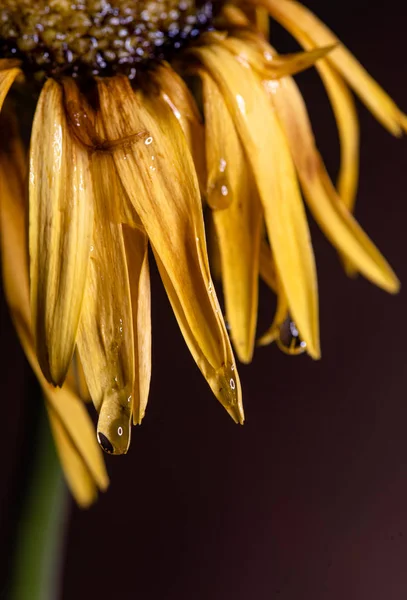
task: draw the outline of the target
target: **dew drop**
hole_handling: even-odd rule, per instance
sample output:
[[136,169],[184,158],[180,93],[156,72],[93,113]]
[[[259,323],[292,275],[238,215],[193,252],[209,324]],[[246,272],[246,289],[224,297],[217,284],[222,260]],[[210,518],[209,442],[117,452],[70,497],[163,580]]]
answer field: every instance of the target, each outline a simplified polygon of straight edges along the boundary
[[121,436],[123,435],[123,429],[120,425],[117,430],[118,435]]
[[229,384],[230,382],[230,388],[233,390],[235,390],[236,386],[235,381],[233,378],[231,378]]
[[149,136],[150,137],[146,138],[145,143],[145,145],[150,145],[153,141],[153,137]]

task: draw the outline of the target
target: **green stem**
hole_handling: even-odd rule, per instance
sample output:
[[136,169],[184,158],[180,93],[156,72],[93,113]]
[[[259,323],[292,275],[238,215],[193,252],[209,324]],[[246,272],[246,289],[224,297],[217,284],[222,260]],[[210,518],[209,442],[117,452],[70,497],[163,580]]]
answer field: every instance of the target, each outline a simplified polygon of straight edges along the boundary
[[67,493],[45,409],[43,406],[39,424],[32,470],[27,495],[23,504],[23,510],[18,527],[15,562],[12,575],[10,600],[57,600],[59,591],[61,559],[64,543],[64,529],[67,501]]

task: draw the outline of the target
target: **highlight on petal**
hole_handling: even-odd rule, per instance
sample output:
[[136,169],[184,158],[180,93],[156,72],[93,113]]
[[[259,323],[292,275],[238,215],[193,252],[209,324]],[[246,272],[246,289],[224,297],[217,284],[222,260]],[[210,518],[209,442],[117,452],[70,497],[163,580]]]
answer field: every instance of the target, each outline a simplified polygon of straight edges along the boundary
[[269,96],[275,107],[289,141],[291,150],[307,202],[314,217],[332,244],[349,259],[356,268],[367,278],[380,287],[392,293],[398,292],[399,286],[398,279],[387,262],[354,219],[337,194],[330,180],[316,147],[304,101],[294,81],[290,78],[284,78],[277,85],[273,82],[272,91]]
[[265,215],[266,224],[279,276],[288,300],[293,316],[310,355],[315,358],[319,358],[318,297],[315,264],[305,212],[297,182],[296,175],[286,140],[279,123],[259,80],[250,68],[244,68],[225,48],[197,48],[193,54],[199,58],[216,82],[228,105],[253,172]]
[[0,59],[0,111],[1,111],[4,101],[10,88],[17,77],[21,74],[21,70],[16,66],[17,61],[13,61],[5,59]]
[[149,239],[168,295],[183,335],[196,362],[212,389],[215,395],[234,419],[239,422],[243,422],[243,411],[239,378],[235,368],[233,354],[210,276],[198,183],[185,137],[177,120],[168,104],[160,96],[148,95],[133,92],[127,79],[122,77],[116,77],[110,80],[99,81],[99,98],[103,122],[109,139],[115,139],[144,132],[143,137],[127,148],[117,147],[113,152],[115,163],[123,185],[133,204],[144,226]]
[[[24,199],[24,190],[25,174],[18,156],[23,154],[22,147],[12,133],[7,137],[9,145],[0,147],[0,214],[1,250],[4,290],[14,324],[27,357],[43,390],[48,410],[54,413],[51,422],[58,420],[57,431],[53,426],[53,432],[66,477],[73,494],[80,505],[87,506],[96,498],[98,488],[104,491],[108,485],[108,479],[101,452],[96,441],[92,424],[85,407],[69,388],[56,389],[45,381],[36,357],[30,323],[30,303],[28,273],[28,252],[26,236],[26,216],[27,210]],[[10,117],[1,122],[3,132],[7,131],[6,123],[10,125]]]
[[88,151],[78,143],[71,133],[65,116],[61,86],[50,79],[42,90],[34,118],[31,141],[29,191],[30,201],[30,225],[29,229],[30,251],[31,305],[35,342],[39,362],[46,378],[56,385],[61,385],[65,379],[74,352],[89,261],[93,220],[93,187],[90,171]]
[[124,238],[128,268],[133,316],[135,369],[135,379],[132,396],[133,418],[134,424],[140,424],[144,416],[148,400],[151,376],[151,347],[152,343],[151,326],[151,303],[150,280],[148,257],[148,241],[146,233],[139,230],[123,227]]
[[185,135],[194,163],[200,187],[201,193],[205,193],[206,170],[205,161],[205,135],[203,123],[194,99],[186,84],[182,79],[169,65],[162,63],[155,68],[149,75],[149,80],[153,81],[157,85],[162,97],[170,107],[174,115],[178,120]]
[[[102,171],[93,164],[92,169],[95,191],[95,203],[93,236],[90,252],[91,257],[84,295],[80,324],[77,337],[77,345],[86,380],[92,400],[99,414],[97,429],[98,440],[105,451],[116,454],[126,453],[130,444],[132,407],[132,399],[135,377],[133,322],[130,287],[122,225],[111,221],[106,206],[116,200],[110,196],[111,186],[103,187],[98,179],[102,176]],[[103,174],[103,181],[112,180],[117,176],[113,162],[109,171]]]
[[205,119],[207,162],[208,173],[207,202],[213,209],[213,219],[219,245],[221,268],[227,319],[230,325],[230,333],[234,347],[240,361],[246,363],[250,362],[253,354],[257,317],[260,231],[262,220],[262,210],[240,141],[231,116],[218,87],[203,70],[200,74],[203,85],[203,104]]
[[388,95],[376,82],[326,25],[321,22],[310,10],[293,0],[254,0],[256,4],[264,6],[269,11],[270,15],[292,34],[304,48],[339,44],[327,57],[328,61],[335,67],[379,121],[394,135],[401,135],[403,129],[407,131],[406,117]]

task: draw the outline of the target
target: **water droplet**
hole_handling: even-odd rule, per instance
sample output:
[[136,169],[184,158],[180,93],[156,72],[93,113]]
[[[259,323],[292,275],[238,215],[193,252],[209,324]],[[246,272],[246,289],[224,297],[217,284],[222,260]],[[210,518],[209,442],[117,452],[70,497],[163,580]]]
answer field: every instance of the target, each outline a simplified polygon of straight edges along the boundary
[[93,252],[94,251],[94,247],[92,244],[90,247],[90,252]]
[[224,174],[227,164],[226,160],[223,158],[221,158],[219,162],[219,171]]
[[208,205],[214,210],[222,210],[228,208],[232,202],[233,198],[233,194],[231,192],[231,188],[226,176],[225,172],[221,172],[214,181],[208,185],[207,200]]
[[230,382],[230,388],[233,390],[235,390],[236,386],[235,381],[233,378],[231,378],[229,384]]
[[295,323],[292,319],[289,314],[280,326],[279,337],[277,340],[277,344],[282,351],[290,355],[297,355],[303,353],[306,348],[306,343],[301,340],[298,329]]
[[150,137],[146,138],[145,143],[145,145],[150,145],[153,141],[153,137],[149,136]]
[[122,436],[123,434],[123,428],[120,426],[119,425],[117,432],[119,436]]

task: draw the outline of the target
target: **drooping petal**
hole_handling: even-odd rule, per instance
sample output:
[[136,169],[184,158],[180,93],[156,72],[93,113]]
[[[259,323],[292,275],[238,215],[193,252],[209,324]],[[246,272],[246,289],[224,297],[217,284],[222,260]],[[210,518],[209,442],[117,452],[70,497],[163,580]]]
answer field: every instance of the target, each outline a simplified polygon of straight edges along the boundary
[[178,120],[186,137],[189,149],[192,155],[200,186],[201,192],[204,193],[205,189],[206,174],[205,163],[205,140],[204,129],[200,115],[194,99],[191,93],[185,83],[181,78],[169,65],[161,64],[156,67],[149,75],[149,79],[155,82],[158,87],[163,98],[167,103]]
[[97,498],[97,491],[92,477],[61,421],[51,407],[47,405],[47,410],[52,433],[56,445],[58,456],[68,485],[78,505],[83,508],[89,507]]
[[243,67],[225,48],[198,48],[194,52],[206,67],[218,85],[228,105],[253,172],[263,206],[267,228],[278,272],[292,312],[302,336],[307,345],[309,354],[317,359],[319,355],[318,300],[315,264],[305,212],[287,142],[271,105],[258,79],[249,67]]
[[286,133],[308,205],[314,217],[332,244],[348,258],[363,275],[382,288],[393,293],[398,292],[399,284],[397,278],[387,262],[354,219],[337,194],[329,178],[315,144],[311,127],[303,99],[294,81],[290,77],[279,81],[277,87],[273,81],[273,90],[270,96]]
[[[102,182],[111,181],[117,176],[113,163],[92,163],[92,172],[95,190],[95,218],[90,262],[83,303],[80,325],[77,338],[77,345],[86,380],[92,400],[99,414],[97,430],[99,442],[105,450],[111,453],[120,454],[127,452],[130,442],[131,431],[132,399],[135,376],[133,324],[130,288],[122,225],[110,220],[111,212],[106,208],[109,204],[116,202],[116,198],[109,196],[113,186],[103,186]],[[101,166],[108,167],[108,173],[104,172]]]
[[[257,317],[260,232],[262,218],[262,211],[258,197],[237,132],[224,100],[217,86],[207,74],[202,73],[208,176],[207,202],[214,209],[213,218],[219,244],[221,267],[226,309],[226,315],[231,327],[231,338],[240,361],[246,363],[250,362],[253,354]],[[225,209],[221,201],[226,198],[228,205]]]
[[[319,60],[315,65],[321,77],[331,102],[338,128],[340,143],[341,160],[337,183],[338,192],[345,206],[352,212],[354,207],[358,183],[359,167],[359,121],[353,96],[342,78],[327,60]],[[342,255],[344,267],[349,276],[355,276],[355,269],[350,259]],[[274,49],[270,48],[274,58],[277,54]]]
[[368,73],[326,25],[321,22],[312,12],[294,0],[254,0],[256,4],[261,5],[268,9],[270,15],[292,34],[305,48],[338,44],[336,48],[328,55],[327,59],[339,72],[381,123],[393,134],[400,135],[403,129],[407,132],[407,118],[392,100]]
[[170,107],[158,96],[149,96],[133,93],[127,78],[118,77],[99,82],[99,95],[102,117],[110,140],[137,134],[142,138],[125,147],[117,147],[113,152],[115,163],[125,189],[143,223],[153,249],[163,282],[184,337],[193,356],[216,396],[236,421],[243,422],[243,412],[239,379],[234,366],[233,354],[210,277],[201,205],[197,179],[185,137]]
[[15,80],[21,73],[20,69],[16,67],[9,67],[10,61],[5,60],[0,60],[0,111],[1,111],[4,101],[11,86]]
[[46,378],[56,385],[61,385],[65,379],[74,351],[88,267],[93,223],[93,187],[90,171],[88,151],[78,143],[72,135],[65,116],[61,86],[50,79],[44,86],[35,112],[31,141],[29,190],[30,200],[30,226],[29,231],[30,249],[31,305],[36,348],[39,361]]
[[[4,288],[11,315],[23,348],[43,390],[48,408],[54,411],[59,424],[59,433],[55,435],[57,446],[71,490],[79,504],[88,505],[94,500],[98,488],[105,490],[108,484],[108,480],[101,452],[96,441],[93,427],[85,407],[67,386],[57,390],[45,380],[36,357],[31,330],[28,261],[28,252],[26,236],[26,219],[27,209],[24,198],[25,176],[20,159],[23,154],[23,150],[17,139],[11,133],[7,138],[9,146],[2,145],[0,149],[0,214],[1,252]],[[10,125],[10,117],[1,123],[3,133],[7,132],[6,123]],[[73,451],[74,458],[69,458]]]
[[253,32],[249,31],[243,31],[239,34],[237,31],[237,37],[231,36],[218,41],[218,43],[228,49],[230,52],[238,57],[240,61],[246,62],[264,78],[278,79],[284,76],[296,74],[305,70],[313,66],[320,60],[326,56],[335,47],[331,45],[326,47],[311,49],[310,51],[281,55],[272,52],[268,43]]
[[148,399],[151,376],[151,346],[152,342],[151,325],[151,303],[150,280],[148,257],[148,241],[146,233],[139,230],[125,227],[123,229],[128,268],[133,316],[135,369],[135,381],[133,391],[133,424],[140,424],[144,416]]
[[[337,191],[346,208],[353,213],[358,184],[359,168],[359,122],[353,97],[340,75],[333,69],[327,61],[320,61],[316,66],[324,83],[332,105],[337,123],[340,141],[341,160],[337,183]],[[343,265],[348,275],[352,276],[356,274],[356,270],[351,260],[342,254]]]

